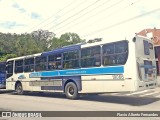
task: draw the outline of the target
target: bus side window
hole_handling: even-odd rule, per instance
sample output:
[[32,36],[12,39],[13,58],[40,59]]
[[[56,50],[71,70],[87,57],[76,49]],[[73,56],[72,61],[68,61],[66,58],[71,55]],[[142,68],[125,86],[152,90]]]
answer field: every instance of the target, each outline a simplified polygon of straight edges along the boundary
[[33,72],[34,70],[34,58],[28,58],[24,60],[24,72]]
[[83,48],[81,51],[81,66],[84,67],[91,67],[100,66],[101,64],[100,50],[101,50],[100,46],[93,46],[95,47]]
[[103,58],[102,56],[103,60],[101,61],[103,61],[103,65],[111,65],[115,64],[115,58],[114,53],[115,49],[114,51],[115,45],[112,43],[107,44],[103,45],[102,49],[103,53]]
[[48,58],[48,70],[50,70],[61,69],[62,67],[61,62],[62,58],[62,54],[56,54],[52,55],[49,55]]
[[70,51],[63,53],[63,67],[64,69],[71,68],[76,68],[80,67],[79,64],[79,50],[75,50],[77,51]]
[[116,61],[117,64],[123,64],[121,65],[125,64],[128,56],[128,42],[126,41],[120,41],[122,42],[117,42],[115,45]]
[[40,71],[47,70],[47,57],[41,56],[39,56],[35,58],[35,71]]
[[11,77],[13,74],[13,61],[8,61],[6,66],[7,78]]
[[23,59],[19,60],[16,60],[15,63],[15,73],[22,73],[23,71]]
[[125,39],[124,41],[112,43],[106,44],[102,46],[103,54],[102,58],[103,64],[104,65],[124,65],[126,63],[128,56],[128,43]]
[[107,44],[103,46],[103,54],[104,56],[114,54],[114,44],[112,42],[111,44]]

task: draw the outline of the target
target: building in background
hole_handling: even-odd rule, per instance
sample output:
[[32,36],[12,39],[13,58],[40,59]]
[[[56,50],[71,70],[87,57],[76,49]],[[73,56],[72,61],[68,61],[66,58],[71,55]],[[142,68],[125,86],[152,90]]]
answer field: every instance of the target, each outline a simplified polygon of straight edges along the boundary
[[153,41],[155,49],[155,53],[157,68],[157,75],[160,76],[160,29],[159,29],[153,28],[155,29],[145,29],[141,31],[138,33],[135,34],[144,36],[149,37],[153,40]]

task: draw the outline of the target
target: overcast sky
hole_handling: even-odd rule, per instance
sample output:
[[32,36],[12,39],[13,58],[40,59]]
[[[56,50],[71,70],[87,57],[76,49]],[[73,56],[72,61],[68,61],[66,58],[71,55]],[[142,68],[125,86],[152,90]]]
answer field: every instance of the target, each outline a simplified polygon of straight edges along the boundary
[[[62,33],[70,32],[74,32],[84,39],[101,38],[105,40],[110,39],[123,39],[127,37],[133,37],[135,33],[140,31],[146,28],[155,28],[153,27],[159,28],[160,22],[160,7],[159,0],[0,0],[0,32],[7,33],[23,33],[27,32],[29,33],[35,30],[41,29],[50,31],[55,33],[58,38]],[[143,15],[148,12],[155,9],[159,9],[151,14],[148,14],[133,20],[136,16]]]

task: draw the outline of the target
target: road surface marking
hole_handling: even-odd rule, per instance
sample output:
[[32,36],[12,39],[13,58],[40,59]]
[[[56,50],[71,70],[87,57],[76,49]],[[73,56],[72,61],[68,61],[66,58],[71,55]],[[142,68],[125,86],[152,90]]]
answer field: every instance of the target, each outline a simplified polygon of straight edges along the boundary
[[155,91],[150,93],[139,95],[141,97],[153,95],[159,93],[159,91]]

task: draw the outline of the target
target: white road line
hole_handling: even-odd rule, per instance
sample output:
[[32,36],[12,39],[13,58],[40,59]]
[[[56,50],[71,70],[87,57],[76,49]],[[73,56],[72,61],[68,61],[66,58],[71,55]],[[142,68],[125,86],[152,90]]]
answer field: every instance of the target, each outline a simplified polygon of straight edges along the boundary
[[[115,95],[120,96],[137,96],[142,97],[152,95],[155,97],[160,97],[159,93],[160,95],[160,91],[156,91],[151,89],[147,90],[146,90],[134,92],[125,92],[111,93],[107,94],[107,95],[111,95],[115,96],[113,95],[117,96]],[[154,95],[157,94],[159,95]]]
[[121,94],[123,93],[110,93],[110,95],[116,95]]
[[149,92],[149,90],[145,90],[143,91],[133,92],[128,94],[124,94],[127,96],[136,95],[137,94],[141,94]]
[[138,95],[141,97],[152,95],[159,93],[160,93],[159,91],[155,91],[147,94]]

